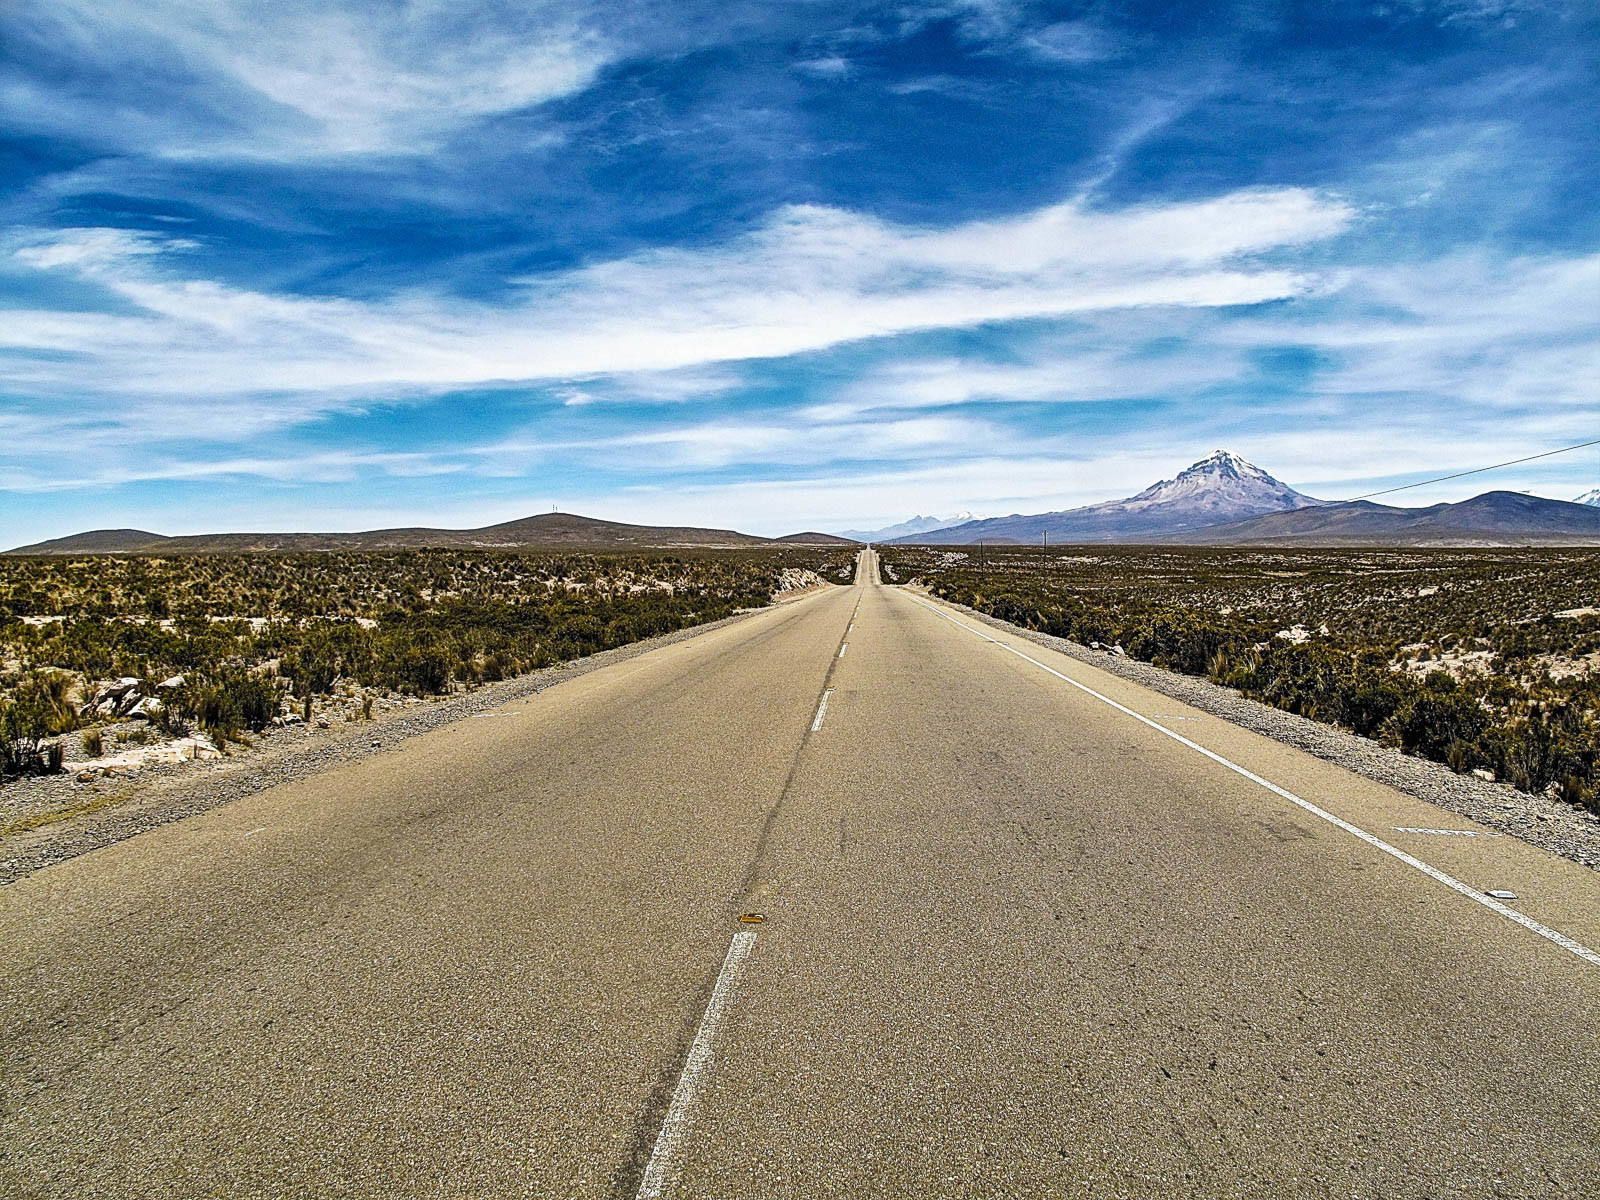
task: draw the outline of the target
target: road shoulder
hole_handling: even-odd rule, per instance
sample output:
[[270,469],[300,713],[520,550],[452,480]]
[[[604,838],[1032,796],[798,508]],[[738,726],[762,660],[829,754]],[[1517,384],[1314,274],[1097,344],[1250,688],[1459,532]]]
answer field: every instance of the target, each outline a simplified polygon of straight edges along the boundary
[[1560,801],[1455,773],[1442,764],[1408,755],[1353,733],[1245,698],[1233,689],[1112,653],[1097,651],[1061,638],[1017,626],[961,605],[926,597],[972,621],[1051,650],[1340,767],[1362,777],[1464,817],[1596,871],[1600,871],[1600,818]]

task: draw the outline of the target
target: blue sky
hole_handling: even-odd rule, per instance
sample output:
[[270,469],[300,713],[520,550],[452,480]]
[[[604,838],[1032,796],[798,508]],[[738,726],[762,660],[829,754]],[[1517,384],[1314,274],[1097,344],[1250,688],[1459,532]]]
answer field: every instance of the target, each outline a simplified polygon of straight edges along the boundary
[[[713,523],[766,533],[885,523],[914,513],[1041,511],[1123,495],[1225,446],[1311,494],[1337,498],[1600,436],[1599,19],[1592,3],[1181,4],[836,3],[249,3],[226,0],[58,0],[0,8],[0,526],[6,543],[123,524],[167,532],[489,523],[551,508],[640,521]],[[1591,450],[1403,495],[1418,504],[1503,486],[1567,498],[1600,482],[1600,456]]]

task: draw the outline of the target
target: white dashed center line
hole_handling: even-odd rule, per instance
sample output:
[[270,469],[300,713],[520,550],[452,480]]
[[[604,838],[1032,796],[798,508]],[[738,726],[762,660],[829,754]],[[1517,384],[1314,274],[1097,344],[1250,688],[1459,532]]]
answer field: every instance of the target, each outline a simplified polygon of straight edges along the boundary
[[828,701],[834,689],[830,688],[824,691],[811,728],[812,733],[821,729],[827,711]]
[[841,645],[838,657],[842,659],[843,658],[848,647],[848,642],[846,642]]
[[743,964],[758,936],[752,930],[734,934],[732,941],[678,1082],[637,1193],[640,1200],[653,1200],[663,1195],[681,1167],[684,1141],[689,1131],[703,1080],[713,1060],[716,1040],[725,1020],[727,1006]]

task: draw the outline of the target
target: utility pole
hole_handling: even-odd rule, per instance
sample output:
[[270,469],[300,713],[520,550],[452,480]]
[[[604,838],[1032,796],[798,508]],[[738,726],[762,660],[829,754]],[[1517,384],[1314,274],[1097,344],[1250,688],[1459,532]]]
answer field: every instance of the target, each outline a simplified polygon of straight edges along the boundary
[[1047,550],[1048,548],[1048,532],[1047,529],[1042,531],[1043,543],[1043,548]]

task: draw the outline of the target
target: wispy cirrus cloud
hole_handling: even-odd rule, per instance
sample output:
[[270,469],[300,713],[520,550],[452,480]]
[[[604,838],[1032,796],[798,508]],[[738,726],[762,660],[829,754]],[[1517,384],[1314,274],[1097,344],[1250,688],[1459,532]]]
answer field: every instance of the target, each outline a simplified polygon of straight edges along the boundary
[[[347,3],[308,5],[255,4],[228,0],[63,0],[47,5],[10,7],[0,18],[3,36],[63,65],[72,64],[77,86],[44,88],[21,74],[0,74],[0,97],[12,125],[137,145],[170,156],[217,154],[275,158],[335,154],[417,154],[474,119],[528,107],[581,90],[618,52],[583,5],[535,0],[521,4],[462,5],[428,2],[399,6]],[[107,92],[126,92],[124,103],[107,108]],[[170,107],[171,94],[184,96],[182,108]]]
[[13,352],[0,376],[14,385],[173,394],[448,386],[496,380],[557,380],[782,356],[911,331],[1151,305],[1207,306],[1252,304],[1304,294],[1315,276],[1262,260],[1265,255],[1340,234],[1356,215],[1344,202],[1300,189],[1243,192],[1207,201],[1101,212],[1068,201],[1013,218],[930,229],[904,226],[836,208],[791,205],[749,235],[705,248],[657,250],[570,271],[522,278],[510,304],[476,305],[420,292],[372,302],[263,293],[183,274],[182,242],[99,229],[36,235],[12,253],[36,269],[66,271],[97,285],[131,311],[105,314],[17,310],[0,333],[0,344]]

